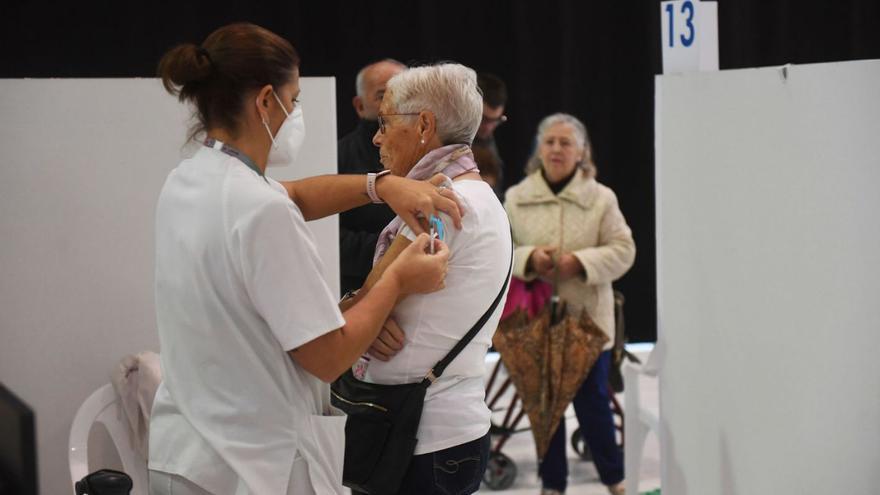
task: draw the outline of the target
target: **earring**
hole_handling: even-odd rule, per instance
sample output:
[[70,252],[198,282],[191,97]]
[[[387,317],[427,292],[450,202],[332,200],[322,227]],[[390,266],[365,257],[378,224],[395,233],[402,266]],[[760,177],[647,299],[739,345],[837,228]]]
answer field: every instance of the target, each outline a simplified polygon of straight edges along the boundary
[[421,144],[425,144],[425,141],[423,137],[420,141]]

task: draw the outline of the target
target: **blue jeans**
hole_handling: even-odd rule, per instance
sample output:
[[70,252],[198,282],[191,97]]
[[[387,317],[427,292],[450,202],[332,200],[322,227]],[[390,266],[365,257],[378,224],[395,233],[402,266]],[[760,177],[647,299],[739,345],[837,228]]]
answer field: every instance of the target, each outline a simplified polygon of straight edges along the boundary
[[[611,362],[610,351],[604,351],[600,356],[572,401],[581,431],[593,457],[593,461],[604,485],[615,485],[624,479],[623,453],[617,444],[608,388],[608,376]],[[538,470],[542,480],[543,487],[562,491],[566,490],[568,471],[566,452],[566,432],[564,417],[552,439],[547,452]]]
[[488,434],[479,439],[436,452],[414,456],[397,495],[464,495],[473,493],[479,489],[483,474],[486,469],[490,447],[490,438]]

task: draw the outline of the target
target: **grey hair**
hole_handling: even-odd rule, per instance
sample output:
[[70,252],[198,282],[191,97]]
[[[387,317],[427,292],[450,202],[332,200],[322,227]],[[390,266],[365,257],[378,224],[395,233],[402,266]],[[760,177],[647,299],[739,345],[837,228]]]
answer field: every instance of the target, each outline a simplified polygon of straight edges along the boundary
[[389,63],[398,66],[403,69],[405,69],[406,65],[392,58],[387,58],[369,64],[360,69],[356,76],[355,87],[357,96],[364,97],[365,95],[365,86],[364,82],[365,76],[369,69],[370,69],[377,65],[384,63]]
[[556,113],[543,118],[538,126],[535,138],[535,143],[534,150],[526,165],[526,173],[530,174],[538,170],[543,167],[543,163],[540,157],[540,145],[546,131],[551,127],[558,124],[568,124],[573,128],[576,140],[583,149],[583,155],[578,162],[578,166],[582,168],[589,178],[596,176],[596,168],[592,158],[592,151],[588,133],[586,127],[579,119],[572,115],[564,113]]
[[398,113],[417,113],[423,111],[431,111],[435,117],[438,137],[443,144],[471,144],[481,122],[483,106],[482,94],[477,85],[477,76],[474,70],[461,64],[451,63],[438,63],[440,64],[411,68],[392,77],[387,84],[387,90],[391,95],[391,102]]

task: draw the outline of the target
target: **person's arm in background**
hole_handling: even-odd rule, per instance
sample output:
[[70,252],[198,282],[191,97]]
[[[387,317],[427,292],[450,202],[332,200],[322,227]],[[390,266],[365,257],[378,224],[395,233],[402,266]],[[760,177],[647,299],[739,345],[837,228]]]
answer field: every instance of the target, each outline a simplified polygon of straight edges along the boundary
[[515,204],[516,198],[508,192],[508,196],[505,200],[504,206],[509,218],[514,244],[514,257],[513,276],[528,282],[540,277],[549,280],[553,278],[556,265],[557,247],[548,245],[539,246],[531,245],[525,245],[521,243],[523,223],[518,214],[518,209]]
[[608,203],[600,221],[598,242],[597,246],[581,249],[568,254],[570,258],[560,263],[565,263],[565,276],[570,277],[581,275],[585,277],[588,284],[595,285],[613,282],[625,274],[632,267],[635,257],[635,246],[631,230],[627,224],[621,211],[615,194],[609,190],[610,196]]
[[555,248],[548,246],[538,246],[523,244],[521,232],[524,227],[518,213],[515,194],[511,194],[510,189],[504,203],[504,207],[508,215],[514,244],[514,255],[513,276],[525,281],[530,281],[539,276],[545,276],[552,271],[553,267],[552,255]]

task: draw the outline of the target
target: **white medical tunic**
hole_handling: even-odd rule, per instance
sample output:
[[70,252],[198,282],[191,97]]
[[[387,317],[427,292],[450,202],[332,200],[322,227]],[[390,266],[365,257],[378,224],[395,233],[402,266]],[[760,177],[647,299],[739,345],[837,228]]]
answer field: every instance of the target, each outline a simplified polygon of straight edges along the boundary
[[149,469],[180,475],[214,494],[283,494],[302,480],[290,480],[293,462],[307,461],[311,487],[318,493],[342,493],[341,474],[344,443],[344,416],[331,416],[328,386],[294,363],[287,352],[345,324],[332,293],[324,281],[315,242],[299,210],[278,182],[260,176],[238,159],[205,146],[169,174],[158,201],[156,227],[156,301],[163,379],[152,408]]

